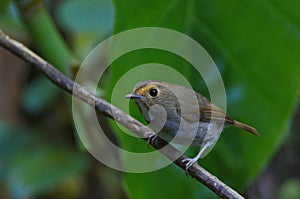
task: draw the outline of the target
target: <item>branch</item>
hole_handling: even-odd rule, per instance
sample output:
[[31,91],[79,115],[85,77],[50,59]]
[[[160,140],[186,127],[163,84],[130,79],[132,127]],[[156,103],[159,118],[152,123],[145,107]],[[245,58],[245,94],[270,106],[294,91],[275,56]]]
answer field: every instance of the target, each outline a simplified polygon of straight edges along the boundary
[[[42,73],[51,81],[59,87],[69,93],[95,108],[99,112],[111,118],[124,126],[136,134],[141,137],[147,137],[156,135],[154,131],[142,124],[138,121],[116,107],[104,100],[96,96],[92,93],[70,79],[63,74],[50,64],[34,53],[22,44],[10,38],[0,30],[0,46],[6,49],[32,65],[38,69]],[[222,182],[203,168],[196,164],[195,164],[188,169],[188,174],[206,186],[222,198],[231,199],[240,199],[244,198],[234,190]],[[184,170],[186,165],[181,161],[188,158],[175,148],[157,136],[150,144],[155,148],[160,150],[160,152],[170,159],[176,159],[175,163]]]

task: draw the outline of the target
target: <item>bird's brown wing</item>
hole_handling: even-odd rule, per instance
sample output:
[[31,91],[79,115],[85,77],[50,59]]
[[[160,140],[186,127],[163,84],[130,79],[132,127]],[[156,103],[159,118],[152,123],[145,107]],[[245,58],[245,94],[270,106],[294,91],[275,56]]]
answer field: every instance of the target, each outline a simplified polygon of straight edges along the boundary
[[228,124],[233,124],[234,122],[234,120],[227,115],[223,110],[212,103],[205,97],[199,94],[197,95],[200,109],[200,121],[205,122],[224,122]]
[[215,123],[221,122],[225,122],[225,124],[229,124],[235,126],[253,134],[258,135],[260,135],[259,134],[256,129],[250,126],[235,120],[234,120],[229,116],[220,108],[210,102],[204,97],[200,96],[200,100],[198,96],[198,98],[199,100],[206,101],[206,103],[201,103],[206,105],[200,105],[200,121],[205,122],[217,122]]
[[234,122],[234,120],[227,115],[223,110],[210,102],[209,102],[205,104],[207,105],[201,106],[200,107],[200,121],[205,122],[216,122],[216,123],[220,122],[224,122],[228,124],[233,124]]

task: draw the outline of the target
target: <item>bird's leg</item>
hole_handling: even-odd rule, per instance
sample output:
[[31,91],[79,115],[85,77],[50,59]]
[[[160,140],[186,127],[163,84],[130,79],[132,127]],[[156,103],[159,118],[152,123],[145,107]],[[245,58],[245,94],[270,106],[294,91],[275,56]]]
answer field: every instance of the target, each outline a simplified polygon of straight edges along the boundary
[[181,161],[184,163],[186,163],[186,166],[185,170],[187,171],[189,168],[190,167],[195,163],[197,162],[199,158],[200,158],[210,145],[208,144],[206,144],[202,147],[201,148],[198,154],[193,158],[187,158]]

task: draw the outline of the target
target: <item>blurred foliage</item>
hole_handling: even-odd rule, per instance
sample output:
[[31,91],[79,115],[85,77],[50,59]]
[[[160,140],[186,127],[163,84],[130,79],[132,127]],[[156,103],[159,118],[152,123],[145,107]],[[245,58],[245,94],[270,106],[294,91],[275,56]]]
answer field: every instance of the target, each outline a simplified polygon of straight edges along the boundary
[[10,1],[8,0],[3,0],[0,5],[0,10],[1,12],[5,12],[8,6]]
[[57,17],[58,23],[62,28],[66,32],[73,37],[71,45],[74,50],[80,57],[84,58],[95,45],[95,44],[99,42],[112,33],[113,29],[114,17],[114,8],[112,2],[109,0],[88,0],[84,1],[76,0],[63,0],[57,9]]
[[[23,74],[28,80],[27,85],[19,85],[21,93],[20,104],[16,104],[20,109],[19,115],[20,121],[7,121],[4,115],[0,114],[0,181],[1,189],[0,198],[35,198],[39,197],[58,198],[78,198],[85,195],[93,198],[98,196],[117,197],[121,196],[115,181],[119,178],[117,174],[101,167],[93,168],[95,163],[92,158],[78,149],[78,145],[70,121],[71,116],[69,107],[65,106],[70,99],[65,97],[66,102],[61,102],[62,92],[42,75],[33,70]],[[12,36],[18,38],[23,38],[25,44],[30,43],[32,49],[63,72],[69,73],[71,65],[75,63],[77,59],[69,46],[76,49],[86,49],[86,42],[77,43],[73,46],[67,43],[80,34],[81,37],[93,35],[93,42],[97,43],[97,38],[102,38],[112,30],[113,8],[111,3],[107,1],[80,2],[74,3],[80,9],[97,2],[98,8],[104,4],[107,12],[99,16],[90,16],[89,12],[70,8],[68,14],[79,12],[87,14],[74,15],[71,21],[65,22],[59,13],[69,9],[64,6],[52,13],[48,12],[55,2],[25,1],[0,1],[1,14],[0,28]],[[91,26],[86,26],[86,32],[83,28],[75,30],[68,30],[75,22],[87,20],[97,17],[102,17],[106,15],[105,19],[111,18],[104,27],[101,23],[96,30],[103,28],[102,34],[94,30],[90,30]],[[65,40],[51,15],[56,17],[64,27],[63,31],[72,31],[69,37],[70,40]],[[107,181],[109,185],[102,185],[106,190],[98,192],[100,181]],[[2,95],[0,102],[9,101],[6,97],[16,95]],[[12,66],[4,73],[14,72],[14,67]],[[111,175],[97,174],[102,170]],[[91,181],[89,172],[94,173]],[[94,184],[86,191],[90,183]],[[95,9],[95,15],[100,10]],[[15,90],[9,92],[20,92]],[[0,65],[0,74],[2,69]]]
[[[223,1],[217,0],[210,1],[180,0],[124,1],[94,0],[83,1],[75,0],[45,1],[2,0],[0,4],[0,28],[18,38],[27,38],[24,43],[31,43],[31,48],[62,71],[68,73],[72,65],[85,57],[96,44],[114,32],[118,33],[133,28],[149,26],[165,27],[185,33],[200,43],[210,54],[220,69],[227,92],[228,112],[232,117],[256,127],[262,136],[254,137],[234,128],[226,128],[214,150],[206,157],[198,162],[205,168],[233,188],[243,192],[265,167],[283,142],[287,134],[298,99],[300,83],[298,62],[300,49],[300,33],[299,28],[300,14],[298,10],[300,3],[294,0],[288,2],[276,1],[258,1],[240,2],[236,0]],[[20,115],[22,121],[6,121],[4,116],[0,122],[0,187],[6,187],[12,198],[28,198],[42,196],[54,192],[52,199],[62,195],[71,198],[80,198],[85,191],[87,197],[104,196],[124,197],[117,189],[124,183],[127,198],[169,198],[215,198],[211,191],[185,175],[182,170],[173,165],[155,172],[140,174],[124,173],[124,179],[120,179],[117,174],[92,163],[92,159],[78,150],[71,125],[68,103],[61,103],[61,92],[42,76],[30,71],[26,85],[19,85],[23,90],[23,97],[20,101]],[[186,77],[197,91],[208,96],[208,92],[201,78],[186,61],[170,53],[157,50],[146,49],[129,53],[116,60],[110,68],[109,73],[107,98],[110,98],[115,85],[124,73],[139,65],[147,63],[159,63],[171,66]],[[143,142],[129,136],[112,125],[123,148],[133,151],[150,151]],[[145,78],[164,79],[163,73],[150,70],[121,85],[121,95],[131,92],[135,82]],[[281,198],[299,198],[299,179],[283,183],[279,191]],[[131,103],[130,110],[133,116],[142,119],[135,106]],[[69,190],[75,194],[67,196],[58,190]],[[198,149],[193,147],[187,154],[192,157]],[[168,76],[168,81],[177,81],[176,77]]]
[[33,80],[29,83],[24,93],[24,96],[22,101],[23,103],[23,110],[32,115],[37,115],[42,113],[48,108],[54,105],[50,104],[53,103],[55,98],[58,96],[59,90],[57,90],[56,86],[52,84],[52,82],[41,76],[38,76]]
[[[0,2],[0,20],[1,28],[5,29],[7,31],[15,36],[20,36],[16,30],[19,30],[23,28],[21,23],[17,15],[17,10],[14,4],[9,0],[4,0]],[[22,34],[24,34],[23,32]]]
[[296,199],[300,198],[300,181],[297,179],[293,179],[289,180],[282,185],[279,191],[279,199],[283,199],[285,198],[292,199]]
[[88,163],[83,155],[76,152],[68,146],[61,144],[58,145],[54,140],[49,142],[49,138],[46,137],[47,134],[38,134],[41,132],[46,130],[38,128],[30,130],[30,133],[24,131],[24,129],[17,128],[1,122],[0,127],[0,140],[1,152],[0,156],[1,162],[1,181],[6,180],[9,186],[9,188],[14,198],[26,198],[33,195],[40,194],[47,190],[54,188],[70,179],[71,175],[73,178],[84,170]]
[[59,33],[50,15],[47,10],[42,1],[29,1],[17,0],[16,3],[19,8],[19,12],[26,27],[36,48],[39,52],[42,57],[48,60],[48,62],[52,64],[56,67],[63,72],[67,72],[72,62],[74,62],[75,58],[65,42],[64,42],[62,37]]

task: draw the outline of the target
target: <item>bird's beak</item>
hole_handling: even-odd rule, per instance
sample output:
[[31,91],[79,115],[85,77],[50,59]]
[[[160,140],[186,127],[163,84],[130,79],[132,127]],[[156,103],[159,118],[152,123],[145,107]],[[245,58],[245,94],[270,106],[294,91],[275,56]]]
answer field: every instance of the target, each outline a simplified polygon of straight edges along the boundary
[[134,99],[142,99],[146,97],[144,96],[143,96],[135,94],[129,94],[125,96],[125,98]]

